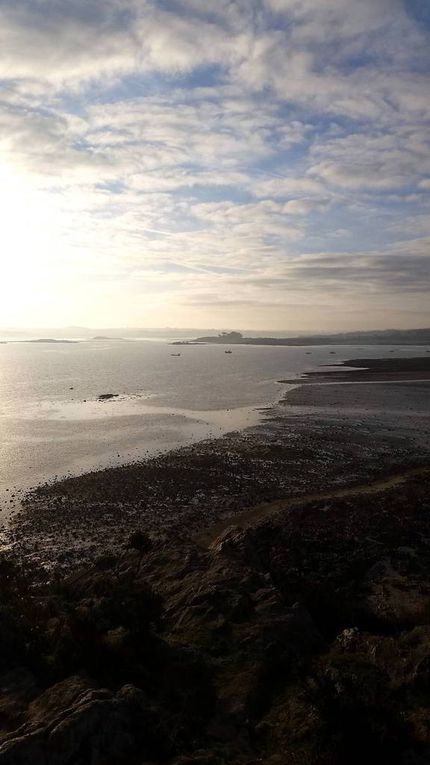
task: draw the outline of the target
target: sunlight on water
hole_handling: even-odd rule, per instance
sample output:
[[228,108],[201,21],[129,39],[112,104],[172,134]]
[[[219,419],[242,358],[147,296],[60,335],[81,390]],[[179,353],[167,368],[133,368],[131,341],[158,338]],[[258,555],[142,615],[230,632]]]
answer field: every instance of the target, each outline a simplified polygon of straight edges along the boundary
[[[352,357],[379,357],[392,350],[381,347],[337,347],[335,352],[327,347],[306,348],[234,346],[232,354],[225,354],[223,346],[182,346],[179,358],[170,355],[179,350],[165,343],[137,341],[122,342],[88,342],[52,346],[43,344],[9,343],[0,346],[0,491],[16,486],[25,487],[69,473],[73,474],[113,464],[120,464],[256,424],[259,417],[259,409],[278,400],[287,389],[278,380],[295,377],[322,364],[333,364]],[[410,347],[396,351],[397,355],[419,355],[425,350]],[[99,400],[100,395],[114,394],[110,400]]]

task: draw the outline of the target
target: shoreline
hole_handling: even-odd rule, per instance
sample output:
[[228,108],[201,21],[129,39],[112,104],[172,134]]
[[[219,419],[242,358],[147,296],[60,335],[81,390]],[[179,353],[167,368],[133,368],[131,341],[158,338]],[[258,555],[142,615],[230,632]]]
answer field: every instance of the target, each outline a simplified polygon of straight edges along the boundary
[[[41,485],[60,481],[107,469],[125,466],[209,439],[213,439],[236,430],[242,431],[249,424],[242,422],[224,422],[238,411],[251,413],[260,419],[266,410],[281,405],[285,394],[285,382],[295,387],[313,382],[313,373],[320,376],[318,383],[323,384],[320,372],[296,375],[288,381],[273,378],[273,394],[263,406],[256,404],[243,406],[237,405],[231,413],[227,409],[197,412],[160,406],[153,406],[145,402],[143,419],[140,415],[141,402],[138,394],[119,396],[106,410],[108,416],[103,420],[105,405],[91,400],[61,402],[37,407],[35,413],[30,410],[24,413],[24,419],[36,416],[34,435],[34,449],[15,453],[15,460],[7,460],[0,486],[1,521],[6,523],[20,505],[20,497]],[[90,430],[86,427],[85,432],[80,439],[79,421],[83,417],[87,423],[87,414],[90,421],[96,415],[98,434],[93,445]],[[43,454],[42,433],[52,444],[59,438],[60,450],[49,455],[49,463],[37,454]],[[109,432],[112,427],[114,434],[114,445],[109,449]],[[157,416],[163,419],[157,436]],[[43,420],[44,409],[51,413],[48,420]],[[67,455],[60,442],[69,443]],[[223,422],[217,423],[214,415],[219,414]],[[15,430],[19,444],[20,424]],[[21,462],[21,468],[13,467]],[[12,442],[15,433],[12,428]]]
[[[289,507],[251,527],[230,526],[203,548],[188,535],[168,540],[142,534],[125,534],[121,548],[94,555],[83,567],[52,573],[3,553],[2,560],[2,660],[8,670],[2,689],[3,728],[0,732],[0,756],[8,763],[24,762],[47,763],[55,752],[56,762],[71,762],[84,750],[101,765],[114,753],[114,763],[153,763],[157,765],[284,765],[327,765],[373,761],[398,765],[427,763],[430,750],[429,678],[430,614],[429,478],[427,474],[410,474],[402,484],[374,492],[370,498],[359,494],[306,500],[298,507]],[[110,735],[100,755],[100,744],[107,729]]]
[[[317,370],[304,373],[300,382],[304,385],[308,385],[344,383],[379,382],[385,383],[396,382],[415,382],[419,381],[428,382],[430,377],[430,357],[422,356],[411,358],[371,358],[349,359],[334,365],[325,365],[328,369],[321,368]],[[293,383],[293,380],[286,379],[279,381],[286,384]]]
[[[266,502],[270,503],[378,480],[395,472],[430,464],[430,423],[428,419],[428,384],[418,380],[413,386],[399,379],[396,385],[373,385],[370,399],[367,385],[336,385],[337,378],[329,385],[310,385],[297,378],[293,387],[276,403],[262,409],[260,422],[250,428],[192,444],[142,461],[95,471],[37,487],[22,499],[23,510],[11,519],[10,537],[23,557],[65,570],[85,562],[104,549],[119,550],[127,531],[141,528],[158,538],[178,540],[217,525],[232,522],[245,510]],[[335,372],[316,372],[326,378]]]
[[[127,419],[136,438],[131,438],[131,444],[135,440],[139,442],[137,423],[142,423],[150,431],[153,427],[153,419],[162,418],[163,428],[168,424],[173,428],[182,428],[181,433],[184,442],[183,446],[177,444],[173,435],[171,440],[160,440],[156,443],[133,447],[128,443],[127,447],[128,453],[114,455],[110,451],[98,459],[79,457],[66,469],[57,468],[55,474],[42,473],[22,481],[0,484],[0,519],[4,524],[20,507],[22,498],[43,486],[53,485],[69,479],[77,479],[86,474],[124,467],[167,454],[178,449],[209,440],[217,440],[232,431],[240,431],[257,424],[261,419],[261,413],[272,403],[218,410],[192,410],[146,405],[144,413],[116,413],[103,419],[107,426]],[[80,404],[68,404],[66,408],[79,410]],[[51,422],[62,427],[61,416]],[[138,455],[132,455],[134,448]],[[129,402],[121,400],[121,404]]]
[[96,472],[40,488],[27,496],[27,509],[16,520],[11,549],[1,552],[2,658],[8,672],[2,686],[3,729],[0,733],[0,756],[8,763],[22,762],[75,761],[84,751],[97,762],[137,763],[160,765],[328,765],[373,760],[401,765],[427,762],[430,754],[429,671],[430,641],[430,442],[429,383],[400,381],[395,385],[296,385],[280,403],[268,408],[260,425],[135,465]]

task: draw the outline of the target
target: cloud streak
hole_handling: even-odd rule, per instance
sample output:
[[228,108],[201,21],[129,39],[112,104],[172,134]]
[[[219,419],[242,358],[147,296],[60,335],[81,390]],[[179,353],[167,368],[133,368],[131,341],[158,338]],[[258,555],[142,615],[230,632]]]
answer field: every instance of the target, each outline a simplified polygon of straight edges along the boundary
[[[7,279],[2,280],[0,323],[112,323],[112,303],[116,305],[117,323],[200,325],[233,323],[276,328],[319,328],[320,320],[329,328],[325,305],[337,316],[344,310],[350,327],[360,326],[364,310],[370,323],[393,325],[399,295],[404,295],[406,313],[416,323],[429,323],[423,295],[428,286],[428,225],[430,181],[429,117],[430,29],[402,0],[254,0],[220,0],[212,9],[202,0],[93,0],[24,0],[19,4],[6,0],[0,5],[0,148],[2,160],[0,203],[6,223],[1,234]],[[30,290],[30,284],[48,285],[59,297],[46,308],[46,291]],[[65,290],[77,299],[61,302]]]

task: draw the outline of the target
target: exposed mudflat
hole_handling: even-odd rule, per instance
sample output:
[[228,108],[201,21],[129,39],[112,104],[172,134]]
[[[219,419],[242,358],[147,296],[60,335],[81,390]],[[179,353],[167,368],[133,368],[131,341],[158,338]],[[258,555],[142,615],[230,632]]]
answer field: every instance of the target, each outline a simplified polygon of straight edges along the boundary
[[279,405],[266,410],[262,425],[127,467],[101,471],[39,488],[27,496],[23,512],[14,520],[10,548],[0,555],[1,640],[0,663],[0,762],[5,763],[107,765],[357,765],[373,761],[386,765],[423,765],[430,761],[430,464],[429,384],[398,382],[386,385],[342,383],[296,387]]
[[[24,510],[16,516],[12,524],[10,537],[20,554],[37,562],[69,569],[107,549],[118,550],[126,534],[139,527],[161,539],[187,539],[211,528],[233,522],[238,514],[260,504],[303,497],[315,493],[363,484],[430,463],[430,383],[398,381],[387,385],[361,384],[300,385],[289,391],[281,403],[264,410],[261,424],[216,440],[203,442],[129,466],[99,471],[38,488],[24,499]],[[402,360],[389,359],[399,367],[396,374],[403,375]],[[324,372],[324,377],[332,381],[337,372]],[[345,377],[357,373],[344,371]]]
[[[393,357],[376,359],[372,358],[353,359],[347,360],[326,369],[322,367],[317,371],[309,372],[303,375],[302,383],[307,384],[343,382],[399,382],[430,381],[430,355],[411,358],[399,358]],[[282,380],[286,383],[293,383],[297,380]]]

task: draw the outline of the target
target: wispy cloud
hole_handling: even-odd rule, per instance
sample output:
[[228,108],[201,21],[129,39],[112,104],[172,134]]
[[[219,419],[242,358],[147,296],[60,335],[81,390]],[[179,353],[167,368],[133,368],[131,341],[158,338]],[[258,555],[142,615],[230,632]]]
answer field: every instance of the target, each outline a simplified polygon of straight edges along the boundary
[[203,0],[94,0],[90,4],[82,0],[3,0],[0,9],[0,122],[2,242],[1,323],[45,323],[74,322],[156,324],[228,323],[281,327],[329,326],[329,307],[338,320],[343,309],[349,327],[363,322],[394,324],[401,294],[405,321],[429,322],[424,293],[429,286],[428,220],[430,181],[429,100],[430,31],[424,15],[402,0],[219,0],[212,8]]

